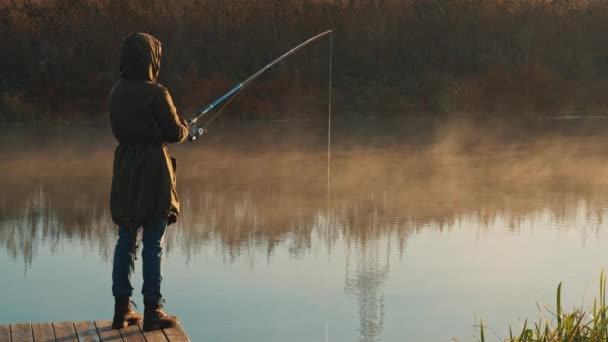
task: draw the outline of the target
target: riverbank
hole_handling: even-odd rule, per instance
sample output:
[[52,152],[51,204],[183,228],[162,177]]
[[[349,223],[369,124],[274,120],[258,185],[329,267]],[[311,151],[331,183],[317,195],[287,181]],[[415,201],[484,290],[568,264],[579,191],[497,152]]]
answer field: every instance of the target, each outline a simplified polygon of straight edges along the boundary
[[[332,115],[335,119],[350,120],[370,119],[443,120],[450,121],[454,119],[484,121],[491,120],[524,121],[535,119],[596,118],[608,115],[608,97],[603,96],[608,90],[608,82],[589,85],[564,86],[562,91],[553,90],[551,95],[542,94],[548,90],[544,87],[523,89],[516,84],[489,85],[486,80],[463,80],[447,88],[432,90],[433,94],[416,93],[407,95],[397,87],[392,88],[384,86],[378,89],[373,85],[354,85],[346,89],[333,88]],[[260,81],[237,97],[221,116],[234,120],[317,120],[327,115],[328,101],[326,84],[303,85],[283,80]],[[105,119],[107,115],[106,99],[112,84],[108,84],[96,90],[95,96],[65,96],[60,104],[50,104],[49,100],[38,95],[15,91],[0,92],[0,123],[24,123],[37,121],[74,124],[92,122]],[[190,117],[202,107],[220,96],[237,82],[224,79],[197,79],[171,82],[176,86],[170,88],[180,115]],[[489,89],[498,86],[502,89]]]

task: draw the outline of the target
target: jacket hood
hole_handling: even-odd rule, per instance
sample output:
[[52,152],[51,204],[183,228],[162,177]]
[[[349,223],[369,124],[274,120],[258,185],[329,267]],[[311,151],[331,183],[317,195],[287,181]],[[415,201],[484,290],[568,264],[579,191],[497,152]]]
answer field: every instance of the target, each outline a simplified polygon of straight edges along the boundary
[[161,50],[161,42],[152,36],[144,33],[132,33],[125,38],[121,52],[120,65],[120,72],[122,78],[143,80],[153,82],[155,82],[160,70]]

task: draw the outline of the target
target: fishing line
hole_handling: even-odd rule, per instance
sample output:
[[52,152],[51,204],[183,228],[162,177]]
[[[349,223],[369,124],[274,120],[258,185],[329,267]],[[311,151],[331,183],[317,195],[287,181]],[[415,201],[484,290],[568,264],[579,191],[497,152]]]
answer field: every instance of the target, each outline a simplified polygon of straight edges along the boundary
[[[328,102],[327,145],[327,183],[326,216],[326,234],[328,241],[327,240],[328,245],[331,243],[330,238],[331,221],[330,206],[330,193],[331,156],[331,129],[332,107],[332,79],[333,49],[333,33],[330,34],[329,49],[329,69],[328,92]],[[329,324],[326,316],[325,323],[325,342],[329,342]]]
[[331,161],[331,129],[332,107],[332,75],[333,53],[333,34],[334,33],[330,34],[329,57],[329,74],[328,97],[328,128],[327,151],[327,202],[328,210],[327,215],[329,215],[330,191],[330,183]]

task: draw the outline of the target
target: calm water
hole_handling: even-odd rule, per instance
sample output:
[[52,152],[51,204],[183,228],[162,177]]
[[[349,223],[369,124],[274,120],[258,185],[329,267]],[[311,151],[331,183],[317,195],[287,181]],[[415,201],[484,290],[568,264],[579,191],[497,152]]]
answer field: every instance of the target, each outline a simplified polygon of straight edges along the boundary
[[[280,123],[266,125],[246,123],[232,127],[219,127],[207,140],[171,149],[178,160],[178,186],[183,208],[179,223],[167,231],[163,291],[167,299],[167,311],[178,316],[194,341],[476,341],[475,319],[479,317],[500,336],[506,336],[509,323],[518,328],[523,317],[539,318],[536,303],[553,305],[556,285],[563,280],[566,306],[589,302],[597,290],[599,273],[608,263],[608,185],[604,160],[608,144],[594,125],[579,126],[576,134],[564,134],[563,127],[547,132],[529,132],[510,140],[504,132],[487,132],[460,126],[439,128],[369,124],[335,131],[329,190],[327,184],[327,158],[323,131]],[[2,151],[0,187],[0,303],[0,322],[110,319],[113,305],[110,288],[111,260],[116,234],[109,215],[108,198],[113,144],[105,128],[55,128],[7,127],[0,129]],[[140,263],[134,281],[137,290],[141,286]]]

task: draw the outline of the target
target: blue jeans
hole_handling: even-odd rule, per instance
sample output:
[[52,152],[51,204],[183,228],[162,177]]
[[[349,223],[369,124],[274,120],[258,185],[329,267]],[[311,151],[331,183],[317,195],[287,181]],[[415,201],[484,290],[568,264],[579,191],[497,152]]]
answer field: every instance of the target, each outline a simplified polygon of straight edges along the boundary
[[[162,246],[165,231],[167,224],[167,218],[152,224],[143,225],[143,235],[142,239],[143,245],[142,255],[143,263],[143,281],[142,292],[145,303],[151,302],[160,304],[162,298],[161,289],[162,276],[161,271],[161,264],[163,248]],[[112,281],[112,292],[115,297],[128,297],[132,296],[133,290],[130,280],[130,271],[131,263],[135,256],[136,251],[134,247],[136,242],[137,235],[131,228],[118,227],[118,240],[115,248],[113,264]]]

